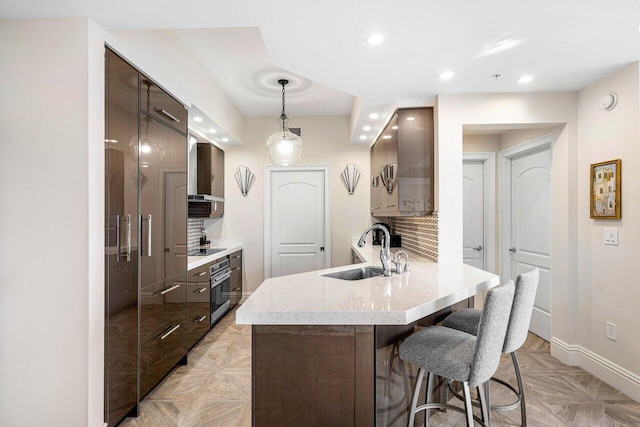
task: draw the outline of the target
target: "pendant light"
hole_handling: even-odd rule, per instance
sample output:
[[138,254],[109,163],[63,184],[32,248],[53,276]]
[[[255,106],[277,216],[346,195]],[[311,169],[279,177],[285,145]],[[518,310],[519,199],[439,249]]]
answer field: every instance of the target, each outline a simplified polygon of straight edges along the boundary
[[288,124],[288,118],[285,113],[285,86],[290,82],[284,78],[277,81],[282,87],[282,112],[279,121],[279,131],[271,135],[267,140],[266,145],[273,164],[284,166],[288,166],[297,163],[300,157],[302,148],[302,142],[299,136],[289,131]]
[[[151,167],[157,167],[165,156],[166,152],[163,141],[159,137],[155,136],[155,132],[149,130],[154,126],[151,116],[143,115],[142,124],[142,133],[140,137],[136,136],[132,137],[129,144],[130,150],[134,161],[139,161],[139,165],[144,168]],[[147,92],[146,111],[150,111],[150,87],[154,84],[150,81],[146,79],[141,82],[147,86]]]

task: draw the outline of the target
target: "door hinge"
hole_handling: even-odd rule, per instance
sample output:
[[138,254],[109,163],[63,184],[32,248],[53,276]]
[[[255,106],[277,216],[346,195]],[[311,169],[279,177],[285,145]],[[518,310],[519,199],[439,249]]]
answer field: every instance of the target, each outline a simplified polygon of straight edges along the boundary
[[320,251],[325,251],[325,247],[323,245],[321,248],[320,246]]

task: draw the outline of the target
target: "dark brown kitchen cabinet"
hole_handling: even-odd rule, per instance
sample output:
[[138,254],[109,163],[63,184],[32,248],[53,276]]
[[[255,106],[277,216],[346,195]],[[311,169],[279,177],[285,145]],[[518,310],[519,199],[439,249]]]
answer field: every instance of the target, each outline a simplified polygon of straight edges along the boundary
[[210,329],[211,303],[210,272],[209,270],[211,262],[200,267],[188,271],[187,305],[188,307],[187,326],[188,348],[192,348]]
[[142,339],[141,345],[140,370],[140,392],[141,396],[145,396],[175,365],[185,358],[187,341],[186,310],[174,318],[165,323]]
[[187,111],[182,104],[145,76],[140,73],[140,89],[141,109],[157,119],[167,124],[183,133],[187,133]]
[[242,296],[242,250],[233,253],[229,256],[230,262],[231,277],[230,280],[230,307],[233,308],[241,300]]
[[198,193],[210,195],[216,198],[224,199],[224,152],[213,145],[209,143],[197,143],[197,163]]
[[105,329],[105,419],[109,425],[115,425],[128,415],[136,415],[140,399],[177,363],[186,358],[187,285],[186,228],[187,211],[186,168],[187,145],[186,130],[187,112],[182,105],[111,50],[106,49],[105,54]]
[[371,215],[386,217],[395,216],[423,216],[433,212],[434,157],[434,127],[433,108],[420,108],[398,109],[371,148]]

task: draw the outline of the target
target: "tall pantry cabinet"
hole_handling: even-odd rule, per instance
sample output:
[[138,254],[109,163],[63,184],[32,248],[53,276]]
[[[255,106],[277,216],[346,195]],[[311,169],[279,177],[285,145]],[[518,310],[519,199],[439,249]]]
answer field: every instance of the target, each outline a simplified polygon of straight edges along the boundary
[[187,199],[187,115],[185,107],[108,48],[105,57],[105,224],[105,325],[105,419],[110,427],[126,416],[136,414],[139,402],[178,362],[186,362],[187,347],[186,324],[187,261],[186,248]]

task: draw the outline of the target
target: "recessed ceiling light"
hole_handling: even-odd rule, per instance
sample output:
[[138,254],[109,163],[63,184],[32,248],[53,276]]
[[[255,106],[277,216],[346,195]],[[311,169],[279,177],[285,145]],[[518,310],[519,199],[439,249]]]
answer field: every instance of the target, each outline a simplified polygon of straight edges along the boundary
[[212,128],[211,128],[207,131],[210,133],[214,134],[218,131],[216,129]]
[[523,76],[517,81],[522,84],[529,83],[533,80],[533,77],[529,75],[524,75],[526,76]]
[[367,44],[372,45],[379,45],[383,43],[385,38],[383,34],[379,33],[373,33],[368,36],[367,36],[365,40],[366,40]]
[[222,140],[220,141],[224,142],[228,142],[229,140],[228,138],[224,137],[220,139]]
[[197,116],[196,115],[193,119],[193,121],[197,122],[201,122],[204,120],[201,117]]
[[371,113],[369,116],[370,119],[377,119],[379,117],[377,113]]
[[371,126],[364,126],[363,129],[365,131],[369,131],[371,130]]
[[387,135],[383,136],[383,139],[390,139],[393,137],[390,135]]
[[358,138],[361,140],[365,140],[367,139],[366,135],[362,135]]
[[392,126],[393,131],[394,130],[397,130],[398,129],[398,125],[396,125]]
[[416,119],[412,116],[406,118],[407,121],[412,121]]
[[451,79],[454,75],[455,74],[451,71],[447,70],[448,71],[442,71],[444,72],[440,73],[439,78],[442,80],[447,80]]

